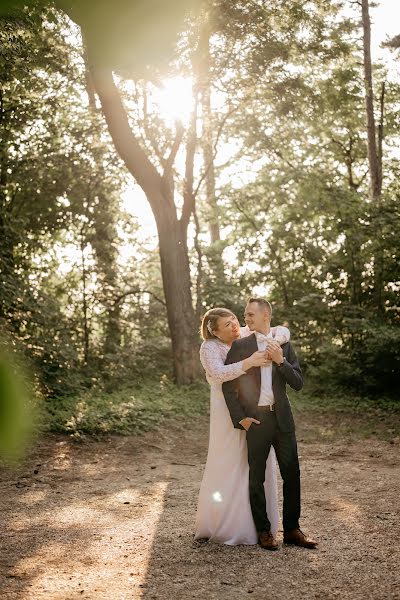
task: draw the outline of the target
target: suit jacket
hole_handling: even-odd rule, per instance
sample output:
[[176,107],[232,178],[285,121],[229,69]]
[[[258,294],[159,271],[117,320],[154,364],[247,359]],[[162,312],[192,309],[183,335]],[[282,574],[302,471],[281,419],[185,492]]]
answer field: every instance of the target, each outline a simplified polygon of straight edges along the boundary
[[[280,366],[272,362],[272,386],[274,397],[276,414],[279,430],[285,432],[291,432],[295,430],[295,426],[291,408],[286,389],[287,384],[295,390],[300,390],[303,386],[304,380],[296,354],[292,345],[288,342],[282,346],[283,355],[287,360]],[[246,417],[256,418],[256,410],[259,400],[261,385],[261,374],[260,367],[253,367],[237,379],[223,383],[222,388],[226,403],[230,413],[234,428],[244,429],[239,422]],[[225,364],[231,364],[244,360],[258,350],[257,340],[255,334],[234,341],[228,353]]]

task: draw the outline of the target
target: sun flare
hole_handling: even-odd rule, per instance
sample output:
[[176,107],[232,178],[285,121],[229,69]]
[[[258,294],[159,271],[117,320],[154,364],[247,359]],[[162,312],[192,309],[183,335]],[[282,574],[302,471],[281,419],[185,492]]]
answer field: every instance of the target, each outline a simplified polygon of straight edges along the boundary
[[193,104],[193,86],[191,78],[179,77],[174,77],[163,80],[161,86],[155,89],[153,96],[154,103],[157,107],[160,114],[167,121],[174,121],[178,120],[185,125],[188,123]]

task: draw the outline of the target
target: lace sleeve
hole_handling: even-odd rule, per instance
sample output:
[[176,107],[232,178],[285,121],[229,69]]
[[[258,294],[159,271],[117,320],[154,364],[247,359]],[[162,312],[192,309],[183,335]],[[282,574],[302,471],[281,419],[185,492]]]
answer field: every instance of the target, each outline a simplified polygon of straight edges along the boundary
[[283,326],[277,326],[272,328],[271,327],[272,334],[275,340],[279,342],[280,346],[290,341],[290,332],[288,328]]
[[243,361],[227,365],[224,364],[224,359],[223,354],[217,343],[210,341],[204,341],[200,349],[200,359],[207,375],[215,381],[222,383],[224,382],[234,380],[246,372],[243,369]]

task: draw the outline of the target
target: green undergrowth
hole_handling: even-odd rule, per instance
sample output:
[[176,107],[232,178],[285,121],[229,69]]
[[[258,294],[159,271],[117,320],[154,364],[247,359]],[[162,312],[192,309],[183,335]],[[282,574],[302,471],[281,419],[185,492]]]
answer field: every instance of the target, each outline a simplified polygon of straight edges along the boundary
[[46,401],[45,412],[42,419],[43,428],[50,431],[70,434],[77,438],[83,434],[96,435],[113,433],[125,435],[144,432],[156,428],[167,419],[191,419],[207,412],[209,390],[207,385],[202,381],[188,386],[178,387],[166,378],[162,377],[154,381],[147,380],[139,381],[110,392],[98,390],[93,390],[77,397],[54,398]]
[[337,393],[333,392],[326,394],[312,390],[311,386],[305,386],[303,390],[299,392],[294,392],[289,390],[291,404],[299,411],[305,411],[314,410],[320,413],[326,413],[346,411],[350,411],[354,414],[360,413],[363,414],[367,413],[371,415],[394,414],[400,415],[400,401],[392,398],[377,397],[377,398],[358,396],[350,392],[347,394],[342,391]]
[[[209,406],[209,386],[203,381],[188,386],[178,387],[164,376],[150,380],[149,378],[120,387],[114,391],[92,390],[78,396],[47,399],[41,420],[42,430],[69,434],[76,438],[85,435],[119,434],[124,435],[137,434],[157,428],[169,419],[181,419],[191,423],[196,417],[207,414]],[[389,438],[399,434],[400,406],[394,400],[362,398],[349,394],[330,394],[323,396],[307,387],[299,393],[290,391],[290,399],[294,410],[296,422],[308,437],[328,438],[340,434],[353,434],[358,437],[379,434]]]
[[375,437],[387,440],[394,440],[400,437],[400,403],[392,398],[382,398],[360,397],[351,393],[337,392],[324,395],[314,391],[306,386],[300,393],[290,392],[290,398],[294,411],[297,428],[306,440],[332,440],[338,437],[345,437],[349,439]]

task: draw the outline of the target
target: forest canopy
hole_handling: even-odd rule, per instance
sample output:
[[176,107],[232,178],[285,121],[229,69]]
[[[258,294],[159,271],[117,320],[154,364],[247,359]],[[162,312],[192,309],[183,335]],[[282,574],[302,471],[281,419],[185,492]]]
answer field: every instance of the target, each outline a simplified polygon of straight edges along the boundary
[[[352,4],[328,0],[290,1],[211,0],[206,2],[127,1],[103,2],[8,2],[1,2],[0,55],[0,320],[3,346],[24,356],[42,393],[51,398],[73,395],[94,386],[116,386],[141,377],[168,377],[183,385],[202,377],[198,356],[200,319],[207,309],[221,305],[234,311],[241,321],[247,296],[255,293],[268,298],[273,306],[273,324],[287,323],[309,381],[318,387],[369,396],[394,396],[400,360],[399,308],[399,163],[400,83],[381,62],[372,63],[370,50],[372,30],[367,0]],[[126,210],[126,193],[134,185],[144,193],[157,225],[157,247],[144,241],[141,221]],[[393,58],[398,50],[392,40]]]

